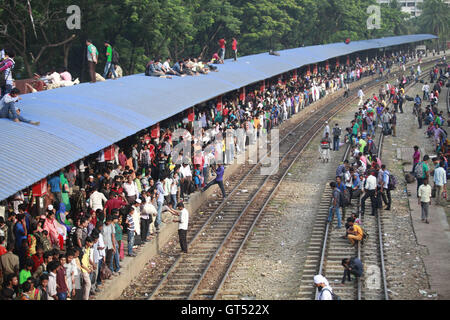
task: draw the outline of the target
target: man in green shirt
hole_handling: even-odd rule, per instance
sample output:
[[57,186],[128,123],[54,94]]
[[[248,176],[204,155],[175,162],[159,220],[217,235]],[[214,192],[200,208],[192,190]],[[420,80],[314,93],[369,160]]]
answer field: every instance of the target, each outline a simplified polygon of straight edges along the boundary
[[428,166],[427,162],[430,159],[428,155],[424,155],[423,160],[423,161],[418,163],[416,167],[414,172],[416,176],[417,184],[417,195],[418,193],[419,187],[423,184],[425,179],[429,179],[430,170]]
[[117,79],[117,75],[115,70],[115,66],[112,61],[113,54],[113,50],[111,45],[107,39],[106,41],[105,39],[104,44],[106,48],[106,58],[107,60],[105,66],[103,77],[106,79],[109,72],[111,72],[114,77],[114,79]]
[[86,40],[87,50],[87,57],[89,68],[89,72],[91,80],[91,84],[96,82],[96,78],[95,67],[98,61],[98,52],[97,48],[93,45],[91,40]]

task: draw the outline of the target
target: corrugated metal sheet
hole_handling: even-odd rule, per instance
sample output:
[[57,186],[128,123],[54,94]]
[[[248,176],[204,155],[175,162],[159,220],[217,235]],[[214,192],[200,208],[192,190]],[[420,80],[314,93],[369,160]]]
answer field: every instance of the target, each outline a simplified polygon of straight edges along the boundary
[[36,182],[63,167],[135,133],[192,106],[241,87],[294,69],[306,65],[364,50],[373,49],[437,38],[432,35],[410,35],[404,36],[351,42],[349,45],[338,43],[291,49],[280,51],[280,56],[275,56],[265,53],[238,58],[237,63],[228,59],[224,65],[219,65],[219,72],[213,72],[207,75],[168,79],[146,77],[142,74],[134,75],[95,84],[86,83],[75,86],[24,95],[20,105],[23,117],[42,122],[39,127],[14,123],[6,119],[0,119],[0,199],[4,199],[18,191]]

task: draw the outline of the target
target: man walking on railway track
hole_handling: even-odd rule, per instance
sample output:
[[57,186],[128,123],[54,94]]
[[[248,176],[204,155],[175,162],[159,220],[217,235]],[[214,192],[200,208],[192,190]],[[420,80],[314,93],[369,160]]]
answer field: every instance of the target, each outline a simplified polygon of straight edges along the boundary
[[377,180],[375,176],[376,172],[372,170],[366,180],[363,188],[364,194],[364,195],[361,199],[361,215],[364,215],[365,209],[365,202],[368,197],[370,197],[372,208],[372,216],[376,215],[377,209],[376,193],[377,185]]
[[326,134],[325,132],[325,137],[321,139],[320,148],[321,158],[323,161],[324,162],[329,162],[330,156],[331,140],[329,137],[328,131]]
[[330,181],[330,186],[332,189],[332,195],[331,193],[332,198],[332,202],[330,207],[329,210],[328,222],[332,222],[333,212],[336,214],[337,222],[337,229],[339,229],[342,227],[341,224],[340,205],[341,207],[341,195],[340,191],[336,186],[336,182],[332,181],[331,183]]
[[339,126],[338,123],[336,123],[334,128],[333,129],[333,150],[335,151],[339,151],[340,135],[341,137],[342,130]]

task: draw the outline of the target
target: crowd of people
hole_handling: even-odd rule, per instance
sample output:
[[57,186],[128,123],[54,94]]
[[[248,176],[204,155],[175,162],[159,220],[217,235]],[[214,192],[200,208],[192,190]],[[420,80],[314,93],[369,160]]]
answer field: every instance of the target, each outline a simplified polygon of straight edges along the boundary
[[[404,63],[416,57],[412,54],[399,54],[363,61],[356,59],[353,63],[331,69],[326,67],[294,77],[294,73],[266,82],[261,86],[247,87],[247,93],[236,92],[225,95],[220,106],[213,100],[190,109],[68,166],[47,178],[47,193],[43,194],[44,211],[40,208],[38,199],[28,189],[17,193],[8,200],[6,216],[0,223],[1,237],[6,253],[0,257],[3,285],[1,295],[3,299],[17,298],[22,299],[88,299],[99,291],[103,280],[120,273],[121,261],[126,254],[131,257],[148,241],[152,239],[177,208],[181,210],[193,192],[205,190],[213,184],[219,184],[224,199],[226,195],[223,182],[224,164],[229,164],[264,132],[268,132],[314,102],[338,90],[349,92],[349,84],[364,77],[385,73],[395,62]],[[369,105],[364,105],[356,116],[346,140],[360,146],[366,141],[371,146],[370,135],[363,135],[369,124],[361,120],[370,113]],[[377,160],[372,149],[362,147],[362,156],[354,153],[356,167],[351,169],[357,172]],[[192,149],[190,155],[179,153],[176,159],[171,156],[180,143]],[[232,134],[230,139],[225,139],[230,131],[235,132],[243,129],[246,138],[242,141]],[[183,137],[176,137],[176,129],[184,129]],[[356,178],[345,184],[357,187],[358,182]],[[185,242],[181,251],[188,252]],[[104,70],[110,72],[112,66],[106,66]],[[196,127],[201,129],[199,135],[194,131]],[[91,57],[97,50],[91,47]]]
[[[437,205],[443,205],[442,199],[446,197],[446,189],[448,166],[448,156],[447,133],[442,127],[444,123],[443,111],[438,110],[438,96],[449,77],[450,68],[446,64],[442,69],[435,65],[430,72],[430,83],[434,83],[432,91],[429,84],[423,80],[419,80],[421,70],[418,64],[417,71],[413,69],[410,77],[400,76],[393,85],[387,82],[379,90],[378,94],[365,101],[351,122],[351,126],[347,127],[344,143],[340,143],[341,129],[337,123],[331,132],[327,122],[319,148],[321,158],[325,161],[330,160],[330,150],[338,151],[340,146],[346,143],[351,145],[350,154],[350,160],[344,160],[336,170],[336,180],[329,183],[332,190],[328,219],[329,223],[336,216],[337,228],[340,229],[345,220],[345,234],[341,237],[348,240],[352,246],[364,241],[365,232],[358,216],[353,212],[346,220],[345,209],[352,206],[351,199],[357,199],[360,203],[360,212],[363,216],[365,212],[365,202],[369,197],[371,202],[371,213],[374,217],[386,204],[385,210],[391,210],[391,190],[395,190],[397,183],[397,178],[389,172],[386,167],[377,156],[378,150],[374,139],[377,126],[382,130],[382,134],[395,136],[395,127],[397,123],[397,112],[404,113],[403,104],[410,100],[414,102],[413,112],[418,120],[420,129],[424,120],[428,126],[426,133],[433,141],[437,156],[431,159],[428,155],[421,156],[418,145],[414,147],[412,175],[417,179],[417,198],[422,210],[421,221],[429,224],[429,207],[434,193]],[[363,271],[362,262],[356,257],[342,259],[342,265],[344,269],[342,284],[347,280],[351,281],[350,273],[357,278],[362,276]],[[335,300],[339,299],[333,292],[327,279],[321,275],[315,275],[314,284],[319,290],[318,300]],[[414,98],[408,97],[405,93],[404,87],[409,81],[422,82],[423,98],[418,95]],[[364,94],[361,88],[358,93],[360,100],[360,106]],[[430,176],[433,176],[434,186],[429,185]],[[423,112],[422,106],[424,102],[429,103]],[[388,106],[390,102],[394,106],[390,110]],[[435,167],[432,171],[430,159]],[[333,136],[333,148],[332,145],[331,136]]]

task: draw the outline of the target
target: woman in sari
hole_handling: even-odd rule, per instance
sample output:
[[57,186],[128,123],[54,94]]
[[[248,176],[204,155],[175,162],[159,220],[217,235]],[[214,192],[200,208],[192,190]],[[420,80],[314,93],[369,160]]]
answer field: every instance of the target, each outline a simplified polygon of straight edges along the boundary
[[66,210],[70,212],[71,208],[69,197],[69,183],[68,181],[62,172],[61,171],[60,178],[62,188],[61,193],[62,198],[62,202],[64,203]]

